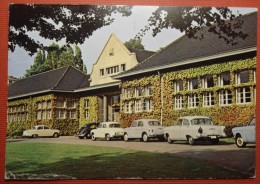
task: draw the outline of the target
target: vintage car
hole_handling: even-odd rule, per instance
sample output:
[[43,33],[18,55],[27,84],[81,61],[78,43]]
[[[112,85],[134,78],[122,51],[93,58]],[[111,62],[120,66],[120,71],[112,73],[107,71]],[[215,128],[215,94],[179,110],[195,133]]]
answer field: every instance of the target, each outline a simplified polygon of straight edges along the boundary
[[150,138],[157,138],[161,140],[164,140],[164,135],[163,128],[161,125],[159,120],[155,119],[140,119],[133,121],[130,127],[124,129],[124,140],[127,141],[130,139],[140,139],[140,140],[145,142],[149,141]]
[[219,142],[219,138],[226,137],[226,135],[224,131],[225,127],[226,126],[222,126],[214,125],[210,117],[204,116],[185,116],[180,118],[179,119],[176,125],[167,127],[164,128],[164,133],[166,140],[167,138],[168,143],[173,143],[173,141],[182,140],[187,140],[190,145],[194,145],[197,140],[208,140],[212,142],[212,144],[218,144]]
[[80,128],[79,133],[78,131],[76,135],[79,139],[90,138],[91,138],[91,133],[90,135],[91,130],[96,129],[99,124],[100,123],[92,122],[90,123],[88,123],[84,125]]
[[255,127],[256,121],[255,117],[253,117],[247,126],[237,127],[236,127],[232,129],[232,133],[235,139],[235,144],[236,142],[237,147],[241,148],[246,146],[246,144],[250,143],[254,144],[255,142]]
[[124,129],[120,127],[120,123],[116,122],[103,122],[98,125],[97,129],[90,130],[92,131],[90,132],[92,140],[94,141],[98,138],[104,138],[108,141],[112,139],[110,138],[123,138],[123,133]]
[[40,137],[55,137],[55,138],[59,137],[60,133],[60,130],[54,129],[50,129],[48,126],[44,125],[36,125],[31,128],[33,129],[23,131],[23,137],[31,137],[35,138]]

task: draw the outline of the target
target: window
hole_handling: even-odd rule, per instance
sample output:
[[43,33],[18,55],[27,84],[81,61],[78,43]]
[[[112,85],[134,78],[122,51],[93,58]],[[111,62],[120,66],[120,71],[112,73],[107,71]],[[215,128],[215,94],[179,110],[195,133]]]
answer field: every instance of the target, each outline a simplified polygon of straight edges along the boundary
[[100,76],[104,76],[104,69],[100,69]]
[[243,87],[245,88],[240,88],[236,89],[236,103],[241,104],[246,103],[250,103],[251,101],[251,94],[250,87]]
[[114,48],[111,48],[109,51],[109,56],[114,56]]
[[221,90],[219,93],[219,104],[222,105],[228,105],[232,103],[232,94],[230,90]]
[[47,101],[47,108],[51,108],[51,101]]
[[76,119],[76,110],[69,110],[68,113],[68,118],[71,119]]
[[209,76],[204,76],[202,79],[202,88],[207,88],[214,87],[214,85],[213,76],[211,75],[207,75]]
[[138,125],[136,121],[134,121],[131,125],[131,127],[137,127],[137,125]]
[[68,101],[67,104],[67,108],[76,108],[76,103],[73,101]]
[[124,112],[127,113],[132,113],[131,106],[131,101],[126,101],[124,104]]
[[221,86],[230,85],[230,73],[228,72],[223,72],[225,73],[221,73],[218,77],[218,86]]
[[90,110],[86,109],[84,114],[84,118],[89,118],[89,111]]
[[191,90],[198,89],[198,79],[197,78],[193,78],[193,79],[188,80],[188,90]]
[[136,87],[135,90],[135,97],[139,97],[143,96],[143,87]]
[[183,107],[183,102],[184,104],[183,99],[184,98],[180,95],[178,95],[174,97],[174,108],[177,109],[182,109]]
[[111,102],[112,106],[114,104],[119,104],[120,102],[120,96],[119,95],[115,95],[111,97]]
[[118,73],[119,71],[119,66],[118,65],[116,66],[111,67],[107,68],[106,67],[106,72],[108,75],[111,74]]
[[52,110],[48,110],[47,113],[47,119],[51,119],[51,114],[52,116],[51,111]]
[[56,107],[65,108],[65,100],[57,100],[56,103]]
[[146,111],[150,111],[154,108],[153,107],[152,99],[144,99],[144,110]]
[[151,96],[152,94],[152,89],[151,85],[147,85],[149,86],[145,86],[144,90],[145,96]]
[[125,64],[121,64],[121,70],[122,72],[126,70],[126,65]]
[[187,119],[183,119],[182,124],[184,126],[188,126],[189,125],[189,121]]
[[65,110],[58,109],[57,111],[56,109],[56,118],[59,119],[65,119],[65,112],[66,114]]
[[127,88],[123,89],[123,92],[124,98],[131,98],[131,88]]
[[138,127],[143,127],[143,122],[142,121],[138,121]]
[[193,108],[198,107],[199,103],[199,101],[198,94],[190,94],[188,97],[188,108]]
[[184,91],[183,90],[183,81],[181,80],[177,80],[173,81],[173,86],[174,92]]
[[37,104],[37,110],[42,109],[42,103],[40,102],[38,103]]
[[204,107],[213,106],[214,104],[214,93],[212,92],[204,92],[203,95],[203,105]]
[[248,83],[249,82],[250,70],[243,70],[245,71],[241,71],[236,74],[236,84],[241,84]]
[[141,112],[143,110],[142,107],[142,101],[140,100],[135,100],[135,112]]
[[41,111],[37,111],[37,120],[41,120],[42,118],[42,112]]

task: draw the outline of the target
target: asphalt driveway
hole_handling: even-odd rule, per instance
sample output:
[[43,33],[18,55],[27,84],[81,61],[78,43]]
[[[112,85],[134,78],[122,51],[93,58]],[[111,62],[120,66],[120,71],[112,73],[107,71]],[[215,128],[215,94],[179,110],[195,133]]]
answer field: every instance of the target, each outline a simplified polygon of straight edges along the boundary
[[130,141],[126,142],[119,140],[113,140],[109,141],[101,140],[93,141],[90,139],[85,139],[81,140],[76,137],[72,136],[62,136],[58,138],[41,138],[33,139],[25,138],[27,139],[9,140],[6,141],[19,141],[42,142],[53,143],[76,144],[89,145],[111,147],[115,147],[134,150],[143,151],[155,152],[162,153],[171,153],[183,157],[191,157],[206,160],[211,162],[216,165],[232,170],[233,170],[253,176],[255,175],[255,145],[250,145],[243,149],[237,148],[235,144],[220,141],[219,145],[214,145],[203,143],[192,146],[184,142],[176,142],[172,144],[169,144],[166,142],[151,141],[147,143],[138,141]]

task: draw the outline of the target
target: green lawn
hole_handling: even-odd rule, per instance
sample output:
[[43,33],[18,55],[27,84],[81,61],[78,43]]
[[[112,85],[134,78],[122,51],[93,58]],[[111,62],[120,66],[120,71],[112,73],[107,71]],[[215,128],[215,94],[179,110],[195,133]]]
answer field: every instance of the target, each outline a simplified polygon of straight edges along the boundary
[[55,178],[62,179],[147,179],[177,179],[220,178],[247,178],[248,176],[219,167],[215,166],[208,162],[191,158],[183,158],[168,154],[144,152],[123,149],[83,145],[54,144],[42,143],[14,142],[8,142],[6,149],[6,169],[8,172],[8,176],[18,179],[40,179],[44,178],[51,179]]

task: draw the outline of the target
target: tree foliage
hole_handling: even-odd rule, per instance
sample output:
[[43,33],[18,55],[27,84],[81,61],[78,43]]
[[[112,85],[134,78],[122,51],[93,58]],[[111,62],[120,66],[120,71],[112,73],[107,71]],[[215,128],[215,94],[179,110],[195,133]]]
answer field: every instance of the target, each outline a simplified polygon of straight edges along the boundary
[[43,44],[33,39],[30,35],[30,33],[39,32],[39,36],[51,40],[58,41],[65,38],[67,44],[82,44],[86,39],[92,35],[94,31],[104,26],[109,25],[114,21],[112,14],[119,13],[123,16],[129,16],[131,13],[131,7],[127,6],[86,5],[55,5],[33,4],[11,4],[9,10],[9,49],[14,52],[16,46],[22,47],[32,55],[37,52],[37,48],[44,48]]
[[231,44],[233,45],[237,44],[236,38],[240,38],[245,39],[248,35],[240,30],[243,24],[243,20],[237,19],[240,15],[235,15],[229,8],[225,7],[219,7],[215,8],[211,7],[171,7],[161,6],[153,12],[152,16],[148,19],[148,25],[143,28],[137,36],[137,38],[144,36],[147,31],[152,30],[152,35],[155,36],[159,33],[164,29],[171,29],[175,28],[181,32],[183,32],[190,38],[203,39],[203,33],[197,34],[199,30],[208,27],[208,31],[218,35],[220,39],[224,39],[227,44]]
[[[55,43],[52,43],[47,49],[47,51],[46,51],[42,49],[39,49],[34,59],[34,63],[30,66],[30,68],[26,70],[25,77],[29,77],[29,76],[37,74],[54,69],[64,66],[68,66],[71,65],[85,73],[86,73],[86,67],[83,63],[82,56],[80,48],[76,45],[74,45],[74,51],[73,48],[69,45],[64,45],[60,47],[60,46]],[[46,57],[46,52],[47,52],[47,56]]]
[[125,42],[124,45],[127,47],[138,49],[144,50],[145,49],[143,43],[142,45],[142,40],[139,38],[132,38],[134,39],[130,39],[130,40]]

